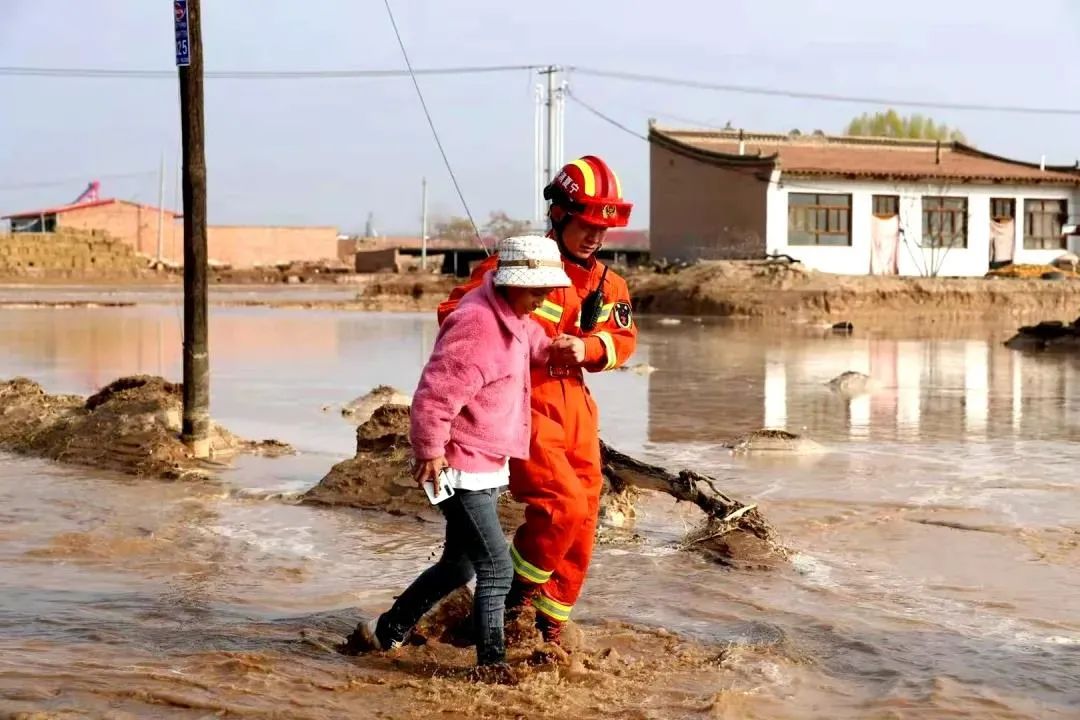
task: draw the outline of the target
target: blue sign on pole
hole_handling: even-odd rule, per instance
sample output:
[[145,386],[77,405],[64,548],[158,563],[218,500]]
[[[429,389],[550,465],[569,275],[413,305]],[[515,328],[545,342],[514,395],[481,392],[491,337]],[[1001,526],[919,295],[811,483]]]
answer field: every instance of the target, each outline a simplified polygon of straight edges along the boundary
[[188,5],[187,0],[174,0],[174,22],[175,26],[176,66],[190,66],[190,51]]

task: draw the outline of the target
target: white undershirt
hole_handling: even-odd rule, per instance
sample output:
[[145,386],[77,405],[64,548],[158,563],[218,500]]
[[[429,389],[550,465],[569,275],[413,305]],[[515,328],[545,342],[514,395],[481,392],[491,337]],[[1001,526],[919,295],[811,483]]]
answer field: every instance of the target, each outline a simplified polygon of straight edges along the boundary
[[485,472],[469,472],[449,467],[443,471],[442,480],[449,483],[456,490],[464,490],[475,491],[496,488],[508,485],[509,481],[509,471],[508,464],[504,464],[499,470]]

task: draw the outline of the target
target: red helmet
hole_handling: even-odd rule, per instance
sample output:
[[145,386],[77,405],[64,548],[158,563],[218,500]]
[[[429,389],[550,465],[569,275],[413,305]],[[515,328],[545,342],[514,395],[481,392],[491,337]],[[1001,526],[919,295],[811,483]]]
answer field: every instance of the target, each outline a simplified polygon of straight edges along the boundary
[[570,214],[593,226],[606,228],[625,227],[628,223],[633,204],[623,200],[620,183],[614,171],[599,157],[588,155],[566,164],[544,190],[543,197],[554,205],[561,207]]

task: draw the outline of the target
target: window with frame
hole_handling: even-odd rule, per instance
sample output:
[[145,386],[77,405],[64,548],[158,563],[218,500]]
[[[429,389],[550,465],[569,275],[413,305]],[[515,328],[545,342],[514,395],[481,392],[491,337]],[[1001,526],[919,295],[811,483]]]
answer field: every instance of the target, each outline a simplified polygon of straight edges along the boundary
[[991,205],[990,209],[991,219],[997,222],[1003,222],[1015,219],[1015,200],[1012,198],[991,198]]
[[872,202],[873,209],[872,211],[875,216],[884,217],[891,217],[899,214],[899,195],[873,195]]
[[796,245],[851,246],[850,226],[851,194],[788,193],[789,210],[788,245]]
[[922,201],[922,246],[936,248],[967,248],[967,198],[939,196],[923,196]]
[[1038,200],[1024,199],[1024,249],[1065,249],[1067,245],[1063,230],[1067,215],[1067,200]]

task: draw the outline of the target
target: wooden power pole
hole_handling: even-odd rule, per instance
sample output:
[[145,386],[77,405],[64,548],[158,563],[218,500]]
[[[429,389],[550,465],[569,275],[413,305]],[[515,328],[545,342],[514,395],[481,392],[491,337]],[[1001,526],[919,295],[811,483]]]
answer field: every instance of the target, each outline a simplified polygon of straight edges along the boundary
[[176,54],[179,76],[183,173],[182,178],[184,255],[183,413],[182,438],[196,457],[208,457],[210,450],[209,374],[207,317],[207,232],[206,173],[204,141],[203,60],[202,52],[200,0],[174,0],[176,39]]

